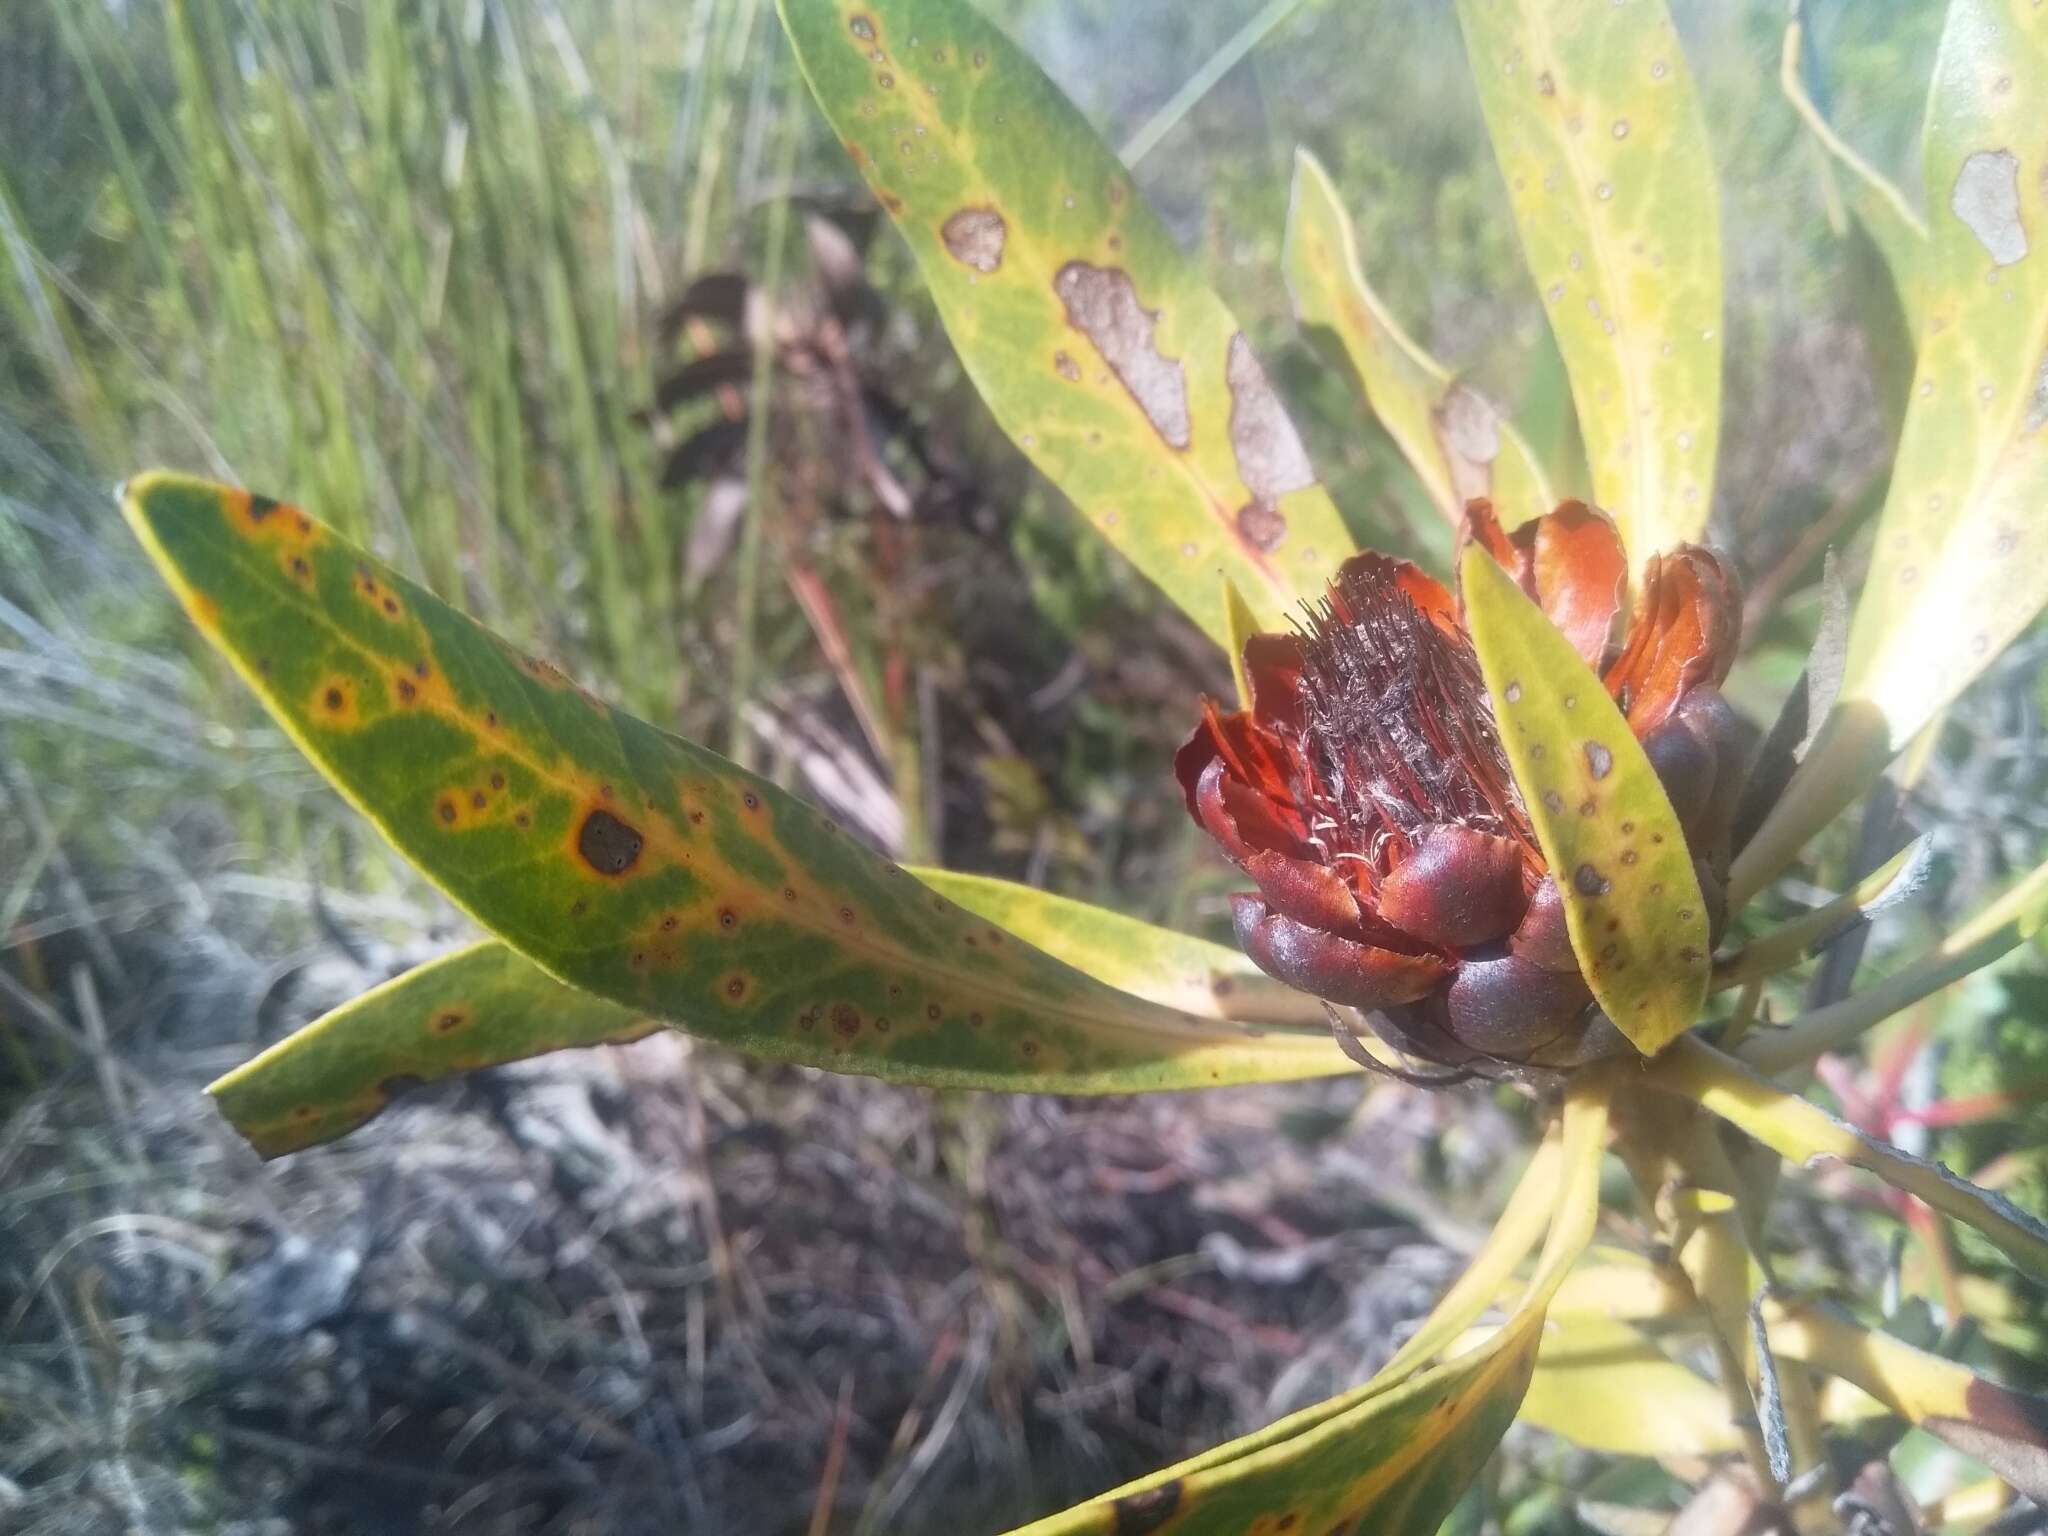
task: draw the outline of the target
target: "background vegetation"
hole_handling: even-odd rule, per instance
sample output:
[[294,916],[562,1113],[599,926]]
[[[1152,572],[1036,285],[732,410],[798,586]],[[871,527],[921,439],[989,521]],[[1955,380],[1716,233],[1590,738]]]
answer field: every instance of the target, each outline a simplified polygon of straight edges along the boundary
[[[1513,1145],[1513,1100],[1374,1095],[1346,1083],[1083,1107],[927,1096],[750,1067],[671,1039],[437,1091],[342,1149],[263,1171],[210,1118],[197,1086],[314,1011],[460,935],[448,911],[343,808],[178,619],[114,518],[108,486],[163,462],[300,498],[499,629],[636,710],[800,785],[887,845],[1213,930],[1229,880],[1196,846],[1164,769],[1201,690],[1228,686],[1222,659],[1091,540],[984,419],[898,249],[796,83],[769,5],[751,0],[4,0],[0,23],[0,1520],[32,1529],[763,1530],[958,1531],[1021,1518],[1362,1378],[1452,1269]],[[1105,132],[1271,358],[1340,504],[1370,542],[1440,559],[1443,531],[1390,444],[1358,429],[1348,385],[1294,337],[1278,250],[1293,146],[1314,148],[1343,190],[1380,293],[1437,354],[1515,410],[1539,451],[1561,466],[1574,432],[1560,367],[1521,267],[1450,9],[1421,0],[1213,5],[1013,0],[994,8]],[[1777,85],[1782,4],[1675,6],[1722,158],[1730,384],[1715,534],[1749,579],[1757,650],[1734,690],[1765,716],[1798,664],[1824,525],[1854,562],[1908,364],[1873,261]],[[2022,645],[1955,715],[1918,797],[1949,834],[1941,901],[1878,928],[1872,955],[2041,848],[2040,644]],[[2024,1110],[1943,1148],[2039,1208],[2044,981],[2023,965],[1922,1010],[1907,1093],[2007,1092]],[[1850,141],[1907,183],[1940,6],[1810,6],[1809,86]],[[907,517],[850,460],[814,339],[829,316],[901,416],[876,452],[910,497]],[[1471,1520],[1573,1532],[1592,1467],[1526,1434]],[[692,280],[737,268],[769,296],[742,329],[776,344],[668,408],[659,385],[716,341]],[[1877,1285],[1899,1264],[1849,1212],[1816,1206],[1806,1235]],[[2026,1343],[2035,1318],[1998,1315],[1982,1348]],[[874,288],[841,313],[848,249]]]

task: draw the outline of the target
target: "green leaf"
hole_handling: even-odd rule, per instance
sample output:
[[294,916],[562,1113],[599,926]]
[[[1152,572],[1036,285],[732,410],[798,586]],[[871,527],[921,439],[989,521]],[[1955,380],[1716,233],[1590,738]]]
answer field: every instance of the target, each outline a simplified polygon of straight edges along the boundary
[[1490,496],[1504,525],[1512,527],[1552,509],[1556,501],[1530,447],[1513,425],[1479,394],[1460,383],[1407,335],[1366,281],[1352,225],[1325,170],[1308,150],[1297,149],[1284,262],[1297,318],[1306,329],[1333,337],[1370,407],[1422,481],[1432,501],[1455,528],[1468,498]]
[[1240,588],[1264,627],[1276,628],[1322,586],[1354,545],[1241,329],[1137,192],[1128,172],[1035,64],[964,0],[779,0],[782,18],[807,81],[841,141],[907,239],[965,367],[1003,428],[1097,529],[1221,644],[1228,636],[1215,582],[1219,570]]
[[1170,1536],[1242,1536],[1246,1532],[1324,1531],[1427,1532],[1445,1518],[1483,1465],[1516,1412],[1534,1364],[1548,1302],[1592,1237],[1599,1209],[1599,1176],[1612,1080],[1596,1070],[1577,1077],[1567,1098],[1562,1139],[1562,1173],[1543,1256],[1509,1321],[1473,1349],[1410,1379],[1384,1372],[1366,1386],[1016,1532],[1011,1536],[1125,1536],[1134,1531]]
[[1838,706],[1786,794],[1731,873],[1731,899],[1748,895],[1795,854],[1809,836],[1865,790],[1883,764],[2023,631],[2048,598],[2048,319],[2048,113],[2048,11],[2021,0],[1953,0],[1937,58],[1923,148],[1930,226],[1920,300],[1924,318],[1908,411],[1854,624]]
[[1889,273],[1897,302],[1904,310],[1911,329],[1917,333],[1922,316],[1921,277],[1925,265],[1928,230],[1922,217],[1909,205],[1900,189],[1884,176],[1838,134],[1807,90],[1804,5],[1800,0],[1788,22],[1781,51],[1780,88],[1823,151],[1852,177],[1849,199],[1855,221]]
[[[498,941],[485,941],[409,971],[316,1020],[215,1082],[209,1090],[225,1117],[267,1158],[344,1136],[380,1112],[402,1091],[449,1076],[553,1052],[641,1038],[663,1022],[552,979],[539,965]],[[1000,880],[915,868],[910,873],[959,905],[1102,982],[1154,1003],[1202,1017],[1301,1029],[1327,1042],[1328,1028],[1318,1001],[1269,979],[1239,952],[1085,904]]]
[[1321,1001],[1269,978],[1239,950],[1169,930],[1087,903],[1000,879],[915,866],[909,872],[946,898],[1089,976],[1121,991],[1199,1017],[1304,1029],[1327,1042],[1331,1033]]
[[1869,1137],[1692,1036],[1678,1042],[1645,1071],[1645,1084],[1698,1104],[1790,1161],[1804,1163],[1818,1159],[1838,1160],[1868,1172],[1983,1234],[2027,1274],[2048,1274],[2048,1226],[2002,1197],[1964,1180],[1940,1164],[1910,1155]]
[[854,842],[823,815],[712,753],[611,708],[389,570],[298,509],[205,482],[154,474],[128,485],[123,510],[185,606],[310,758],[403,853],[483,926],[561,980],[720,1042],[772,1058],[932,1085],[1103,1093],[1310,1076],[1353,1070],[1331,1041],[1191,1016],[1119,993],[973,917]]
[[1606,689],[1565,638],[1476,542],[1461,559],[1461,581],[1469,628],[1500,726],[1500,736],[1543,853],[1563,895],[1571,943],[1595,998],[1625,1036],[1645,1055],[1654,1054],[1697,1022],[1710,974],[1708,919],[1687,845],[1656,772]]
[[636,1040],[663,1026],[660,1021],[555,981],[532,962],[499,942],[485,941],[412,969],[310,1023],[208,1086],[208,1091],[227,1120],[266,1158],[342,1137],[377,1115],[404,1091],[448,1077],[557,1050]]
[[1720,422],[1722,279],[1717,190],[1703,115],[1664,0],[1592,5],[1569,0],[1459,0],[1458,10],[1479,97],[1531,272],[1567,366],[1592,469],[1595,500],[1616,518],[1635,571],[1657,551],[1700,537],[1709,516]]

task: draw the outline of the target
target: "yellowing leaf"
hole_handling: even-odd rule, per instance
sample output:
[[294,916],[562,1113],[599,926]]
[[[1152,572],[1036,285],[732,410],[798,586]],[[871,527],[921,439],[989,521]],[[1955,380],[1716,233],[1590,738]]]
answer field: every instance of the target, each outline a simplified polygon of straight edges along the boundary
[[1592,470],[1595,500],[1616,518],[1635,571],[1655,552],[1700,537],[1710,513],[1720,420],[1722,278],[1717,191],[1702,112],[1664,0],[1612,5],[1566,0],[1459,0],[1458,11],[1479,96],[1531,273],[1566,364]]
[[1543,853],[1563,895],[1571,943],[1595,998],[1622,1033],[1645,1055],[1654,1054],[1698,1021],[1710,968],[1707,914],[1683,834],[1649,759],[1600,681],[1567,640],[1476,542],[1464,554],[1460,572],[1469,628],[1495,710],[1499,733]]
[[156,474],[130,483],[123,506],[131,523],[188,610],[311,759],[403,853],[482,925],[556,977],[638,1014],[660,1016],[707,1038],[776,1059],[936,1085],[1106,1092],[1332,1074],[1353,1069],[1328,1038],[1272,1033],[1147,1003],[1089,978],[959,908],[850,839],[822,814],[714,754],[609,707],[378,563],[301,510],[206,482]]
[[1097,529],[1220,643],[1228,637],[1215,583],[1219,570],[1239,587],[1264,628],[1278,628],[1353,549],[1349,534],[1315,475],[1298,434],[1236,322],[1137,192],[1127,171],[1034,63],[964,0],[781,0],[781,16],[806,79],[840,139],[909,243],[964,366],[1005,430]]
[[662,1027],[660,1021],[555,981],[531,961],[496,941],[485,941],[412,969],[303,1027],[208,1087],[219,1110],[261,1155],[270,1158],[343,1136],[372,1118],[405,1091],[444,1078],[557,1050],[636,1040]]
[[1860,1325],[1821,1303],[1786,1305],[1772,1300],[1764,1308],[1772,1349],[1850,1381],[1892,1410],[1994,1470],[2013,1487],[2038,1501],[2048,1497],[2048,1400],[2002,1387],[1962,1366]]
[[1853,623],[1843,685],[1836,709],[1792,785],[1731,873],[1731,899],[1750,894],[1818,829],[1865,790],[1879,768],[2025,629],[2048,601],[2048,296],[2048,49],[2048,11],[2023,0],[1953,0],[1937,59],[1923,145],[1929,232],[1920,283],[1918,363],[1869,571]]
[[1087,903],[1000,879],[915,866],[910,873],[948,899],[1093,978],[1126,993],[1196,1016],[1303,1029],[1325,1042],[1331,1037],[1326,1015],[1319,1000],[1271,979],[1239,950],[1169,930]]
[[1351,223],[1325,170],[1309,151],[1297,149],[1284,259],[1296,315],[1306,329],[1328,332],[1335,339],[1371,409],[1423,483],[1433,502],[1454,527],[1460,522],[1467,499],[1489,495],[1504,526],[1512,527],[1552,509],[1555,499],[1529,445],[1511,423],[1478,393],[1464,386],[1408,336],[1366,281]]
[[1648,1336],[1627,1323],[1584,1315],[1552,1320],[1543,1336],[1534,1373],[1519,1416],[1521,1420],[1558,1435],[1583,1448],[1611,1454],[1649,1457],[1718,1455],[1743,1450],[1743,1438],[1732,1419],[1728,1399],[1719,1387],[1665,1355]]
[[1011,1536],[1242,1536],[1248,1532],[1431,1532],[1455,1505],[1513,1418],[1532,1369],[1548,1302],[1592,1236],[1598,1217],[1601,1155],[1605,1144],[1611,1080],[1596,1070],[1575,1078],[1566,1102],[1560,1150],[1544,1178],[1561,1174],[1543,1255],[1509,1322],[1467,1352],[1411,1378],[1385,1371],[1368,1385],[1089,1502],[1013,1532]]

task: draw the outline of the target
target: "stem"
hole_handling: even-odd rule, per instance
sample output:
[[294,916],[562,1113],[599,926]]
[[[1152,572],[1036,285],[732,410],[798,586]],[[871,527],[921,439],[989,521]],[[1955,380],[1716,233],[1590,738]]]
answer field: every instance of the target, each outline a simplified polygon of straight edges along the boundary
[[1750,1041],[1740,1053],[1746,1063],[1769,1076],[1808,1064],[1823,1053],[1840,1048],[1900,1010],[1999,958],[2039,930],[2048,901],[2048,864],[2044,864],[1920,960],[1873,987],[1793,1020],[1783,1032]]
[[1757,938],[1716,964],[1711,985],[1717,992],[1775,974],[1796,964],[1863,914],[1909,897],[1923,885],[1929,842],[1924,837],[1913,842],[1872,873],[1832,901],[1788,921]]

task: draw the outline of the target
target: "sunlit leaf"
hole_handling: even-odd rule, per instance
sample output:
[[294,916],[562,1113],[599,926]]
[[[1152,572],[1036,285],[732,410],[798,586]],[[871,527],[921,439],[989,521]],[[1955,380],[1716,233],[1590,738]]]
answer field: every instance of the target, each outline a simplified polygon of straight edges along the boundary
[[1434,504],[1455,527],[1471,497],[1491,497],[1503,524],[1510,527],[1551,510],[1556,500],[1527,442],[1511,423],[1477,392],[1463,385],[1407,335],[1366,280],[1352,225],[1325,170],[1311,153],[1297,149],[1284,261],[1296,315],[1306,329],[1333,337],[1371,409],[1423,483]]
[[1140,196],[1124,167],[1037,66],[965,0],[783,0],[779,8],[805,77],[838,136],[911,247],[962,362],[1004,429],[1103,534],[1220,643],[1227,637],[1215,581],[1219,570],[1237,584],[1265,628],[1274,628],[1323,585],[1353,543],[1312,469],[1298,434],[1236,322]]
[[1610,1454],[1652,1457],[1714,1455],[1742,1451],[1744,1440],[1732,1418],[1728,1398],[1719,1386],[1665,1355],[1649,1337],[1628,1323],[1584,1315],[1551,1319],[1539,1349],[1537,1365],[1519,1415],[1522,1421],[1552,1432],[1580,1447]]
[[1018,1531],[1011,1536],[1128,1536],[1132,1531],[1172,1536],[1242,1536],[1245,1532],[1432,1531],[1453,1508],[1512,1420],[1533,1366],[1548,1301],[1594,1233],[1599,1207],[1599,1173],[1608,1122],[1609,1080],[1597,1072],[1580,1075],[1567,1098],[1561,1145],[1562,1174],[1542,1258],[1507,1323],[1466,1352],[1409,1379],[1384,1372],[1365,1387]]
[[1322,1003],[1265,975],[1240,950],[1166,929],[1091,904],[1004,880],[926,867],[913,867],[910,873],[953,902],[1093,978],[1135,996],[1200,1017],[1305,1028],[1327,1041],[1329,1029]]
[[1787,794],[1731,872],[1731,898],[1749,895],[1817,829],[1865,790],[1878,768],[2013,641],[2048,598],[2048,322],[2048,113],[2048,11],[2021,0],[1953,0],[1937,58],[1922,155],[1930,215],[1917,369],[1895,463],[1849,645],[1843,689],[1836,710]]
[[[554,979],[532,961],[498,941],[484,941],[407,972],[293,1033],[210,1087],[221,1112],[267,1157],[341,1137],[366,1122],[406,1090],[451,1075],[562,1050],[637,1039],[663,1023]],[[999,880],[915,868],[910,872],[951,900],[1096,979],[1155,1003],[1200,1016],[1306,1029],[1322,1041],[1329,1038],[1320,1003],[1267,978],[1238,951],[1159,928],[1107,910]]]
[[1253,709],[1253,696],[1244,658],[1245,643],[1258,631],[1257,620],[1237,586],[1226,577],[1222,581],[1225,622],[1224,644],[1230,661],[1234,685],[1240,708],[1248,710]]
[[1798,1096],[1757,1075],[1740,1063],[1692,1037],[1681,1040],[1646,1070],[1645,1084],[1694,1101],[1790,1161],[1837,1160],[1869,1172],[1984,1235],[2028,1274],[2048,1273],[2048,1227],[2001,1196],[1973,1185],[1938,1163],[1916,1157],[1867,1136]]
[[1722,275],[1717,190],[1704,118],[1664,0],[1594,5],[1568,0],[1459,0],[1458,9],[1474,79],[1531,273],[1567,366],[1591,465],[1595,500],[1616,518],[1635,570],[1660,549],[1699,538],[1710,513],[1720,420]]
[[208,1087],[221,1113],[266,1158],[341,1137],[371,1119],[407,1090],[447,1077],[563,1049],[636,1040],[662,1027],[659,1021],[558,982],[501,942],[485,941],[412,969],[308,1024]]
[[2048,1499],[2048,1400],[2002,1387],[1960,1365],[1859,1325],[1836,1310],[1818,1303],[1788,1305],[1772,1302],[1764,1308],[1773,1350],[1848,1380],[1904,1418],[1934,1434],[1996,1472],[2013,1487],[2037,1500]]
[[1604,687],[1569,641],[1476,542],[1460,564],[1469,627],[1499,723],[1500,735],[1543,853],[1563,895],[1572,947],[1599,1005],[1640,1052],[1652,1055],[1696,1022],[1705,996],[1710,964],[1707,914],[1686,842],[1665,792],[1641,746]]
[[199,627],[220,647],[301,748],[404,854],[487,929],[558,977],[636,1012],[661,1016],[705,1037],[771,1058],[936,1085],[1101,1092],[1320,1075],[1353,1069],[1328,1039],[1265,1032],[1146,1003],[1096,982],[965,912],[852,840],[820,813],[715,755],[609,707],[384,567],[299,509],[200,481],[155,474],[129,484],[123,503],[130,522]]

